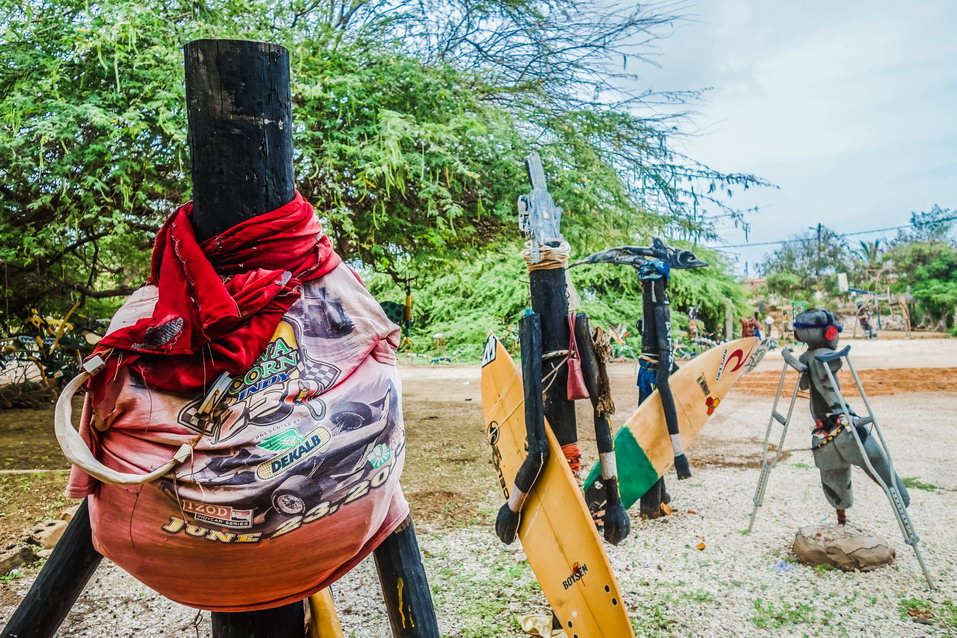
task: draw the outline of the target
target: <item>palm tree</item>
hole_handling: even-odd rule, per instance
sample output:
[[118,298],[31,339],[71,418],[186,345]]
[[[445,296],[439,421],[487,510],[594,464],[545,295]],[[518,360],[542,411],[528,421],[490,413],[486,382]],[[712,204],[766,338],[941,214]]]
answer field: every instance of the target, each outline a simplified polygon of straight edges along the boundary
[[865,277],[867,282],[871,284],[876,288],[881,284],[887,269],[887,265],[884,257],[885,249],[880,238],[872,241],[859,241],[859,248],[854,251],[857,256],[861,259]]

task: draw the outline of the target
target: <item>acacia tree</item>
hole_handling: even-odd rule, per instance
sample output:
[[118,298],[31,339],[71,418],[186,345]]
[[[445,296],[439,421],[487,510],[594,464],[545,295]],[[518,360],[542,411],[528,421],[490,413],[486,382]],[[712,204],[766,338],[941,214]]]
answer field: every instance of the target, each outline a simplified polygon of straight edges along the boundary
[[93,4],[78,0],[0,0],[0,40],[6,56],[0,67],[0,253],[4,279],[3,321],[35,305],[45,312],[64,308],[75,300],[113,303],[143,278],[151,236],[165,216],[189,196],[181,45],[200,37],[263,39],[289,47],[292,55],[297,173],[302,193],[315,204],[344,258],[358,260],[399,277],[430,268],[430,262],[468,257],[494,243],[515,240],[514,201],[526,188],[520,160],[529,150],[539,149],[554,180],[550,185],[582,250],[676,226],[708,233],[708,216],[689,218],[687,206],[730,210],[723,199],[728,189],[761,183],[751,175],[720,173],[677,154],[668,145],[677,123],[672,117],[642,116],[641,105],[682,95],[627,94],[617,87],[672,17],[635,5],[592,5],[571,0],[352,0],[275,2],[252,0],[199,3],[169,0],[141,4],[110,0]]

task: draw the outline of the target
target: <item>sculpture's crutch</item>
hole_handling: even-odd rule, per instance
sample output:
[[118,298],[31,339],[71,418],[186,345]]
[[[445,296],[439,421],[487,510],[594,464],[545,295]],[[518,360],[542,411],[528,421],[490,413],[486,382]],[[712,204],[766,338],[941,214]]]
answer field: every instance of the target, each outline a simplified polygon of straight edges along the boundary
[[[842,358],[846,361],[860,395],[867,411],[867,417],[854,419],[845,401],[841,394],[841,407],[848,422],[854,425],[872,425],[872,430],[876,432],[883,452],[888,461],[890,484],[887,483],[873,467],[856,427],[849,427],[852,435],[857,443],[868,473],[883,490],[892,506],[906,544],[911,545],[930,589],[936,588],[918,546],[919,538],[914,527],[896,482],[896,474],[890,452],[869,402],[859,377],[849,358],[850,346],[845,346],[841,351],[817,355],[815,359],[825,363]],[[830,380],[835,388],[839,387],[830,366],[826,365],[825,369]]]
[[[781,457],[789,425],[792,415],[800,383],[800,376],[795,382],[786,416],[781,415],[777,410],[787,372],[789,367],[794,369],[800,374],[807,370],[806,366],[794,357],[790,348],[786,348],[781,352],[785,362],[783,366],[763,443],[762,458],[762,467],[758,483],[753,500],[754,504],[747,531],[751,533],[758,510],[762,504],[771,469],[777,464]],[[769,442],[775,421],[782,425],[782,429],[776,452],[773,459],[769,460]]]

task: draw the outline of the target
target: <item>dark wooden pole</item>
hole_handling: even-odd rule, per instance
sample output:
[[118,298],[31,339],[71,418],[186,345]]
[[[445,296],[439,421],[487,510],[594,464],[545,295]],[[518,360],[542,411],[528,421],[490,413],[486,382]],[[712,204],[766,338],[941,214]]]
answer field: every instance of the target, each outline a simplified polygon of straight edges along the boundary
[[394,638],[438,638],[439,632],[433,604],[412,521],[411,516],[374,551],[374,559],[385,601]]
[[[259,42],[232,40],[196,40],[184,47],[189,146],[191,151],[193,194],[193,225],[198,239],[204,239],[222,232],[239,223],[282,206],[294,198],[294,176],[292,162],[291,105],[288,51],[281,46]],[[298,602],[268,610],[229,613],[212,612],[213,638],[303,638],[305,624],[303,603]]]
[[[568,349],[570,334],[567,320],[568,306],[565,267],[545,270],[534,270],[529,273],[531,293],[532,309],[541,316],[542,347],[545,353]],[[544,396],[544,404],[545,416],[560,445],[564,445],[577,442],[578,438],[574,402],[567,399],[567,369],[561,358],[556,357],[543,362],[543,376],[549,376],[554,368],[560,368],[550,381]]]
[[300,601],[277,608],[252,612],[212,613],[212,637],[217,638],[253,638],[290,637],[303,638],[306,634],[304,613],[304,603]]
[[[193,171],[193,222],[198,238],[208,238],[248,219],[280,207],[294,198],[294,176],[292,164],[292,124],[288,50],[280,46],[257,42],[226,40],[198,40],[185,45],[189,137]],[[437,622],[414,531],[409,518],[408,525],[390,536],[374,553],[395,636],[405,638],[438,638]],[[213,638],[302,638],[304,604],[294,603],[277,609],[236,613],[213,613]],[[416,625],[403,627],[400,620],[414,618]],[[395,597],[402,590],[401,611]]]
[[8,622],[2,634],[2,638],[49,638],[53,636],[94,573],[102,557],[93,547],[92,536],[87,501],[83,500],[79,508],[25,597]]
[[[538,269],[529,271],[532,310],[540,315],[543,353],[568,349],[570,333],[567,321],[568,307],[566,269],[562,267],[551,269]],[[542,371],[544,377],[553,374],[544,395],[544,408],[545,416],[560,445],[576,443],[578,438],[574,402],[567,398],[568,369],[558,357],[544,361]],[[533,189],[532,193],[525,197],[527,207],[543,209],[540,214],[554,224],[549,236],[540,236],[540,240],[555,248],[561,241],[559,225],[562,211],[555,206],[547,192],[544,168],[536,152],[526,157],[525,164],[529,180]],[[540,229],[533,229],[532,234],[544,235]]]
[[228,40],[196,40],[184,47],[186,87],[193,188],[193,222],[198,238],[205,239],[248,219],[277,208],[294,199],[294,186],[289,52],[281,46],[259,42]]

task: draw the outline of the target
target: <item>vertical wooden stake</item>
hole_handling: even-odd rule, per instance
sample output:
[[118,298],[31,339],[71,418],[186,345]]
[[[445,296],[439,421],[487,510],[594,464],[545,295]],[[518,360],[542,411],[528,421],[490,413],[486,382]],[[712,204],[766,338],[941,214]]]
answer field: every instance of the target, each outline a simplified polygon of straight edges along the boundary
[[193,184],[193,225],[200,240],[222,232],[243,221],[278,208],[292,200],[295,192],[292,158],[292,127],[289,52],[281,46],[259,42],[228,40],[196,40],[184,46],[187,108]]
[[[193,224],[198,240],[214,236],[246,220],[278,208],[292,200],[294,192],[289,54],[284,47],[268,43],[232,40],[196,40],[184,46],[187,109],[193,185]],[[305,624],[303,603],[297,602],[274,609],[234,613],[212,612],[213,638],[303,638]]]

